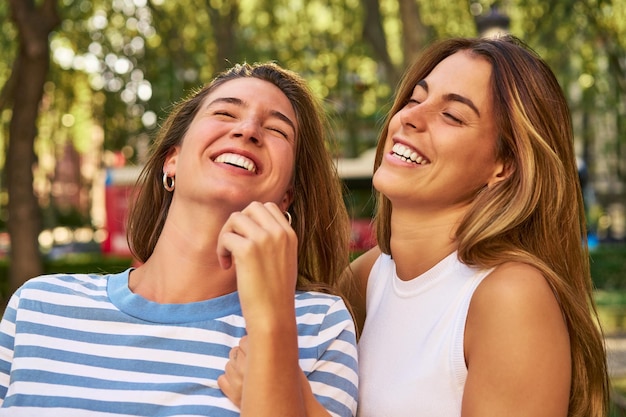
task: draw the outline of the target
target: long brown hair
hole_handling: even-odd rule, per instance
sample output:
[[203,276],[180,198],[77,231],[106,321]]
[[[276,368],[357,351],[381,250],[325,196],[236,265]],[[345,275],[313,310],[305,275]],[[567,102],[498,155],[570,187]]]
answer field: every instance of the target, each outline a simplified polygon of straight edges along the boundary
[[[609,388],[605,350],[593,298],[586,235],[585,213],[575,159],[571,117],[565,97],[553,73],[544,61],[517,38],[506,36],[495,39],[475,39],[463,38],[443,40],[428,47],[406,73],[397,91],[394,103],[379,138],[374,170],[380,165],[390,118],[404,106],[418,81],[426,77],[440,61],[459,51],[467,51],[488,61],[492,67],[491,87],[496,124],[499,135],[496,147],[497,157],[507,165],[512,175],[493,187],[483,189],[476,197],[456,232],[459,259],[467,265],[489,268],[510,261],[528,263],[540,269],[555,293],[568,326],[571,347],[572,369],[569,416],[599,417],[607,415]],[[390,232],[391,202],[384,196],[377,192],[378,205],[375,223],[379,246],[383,252],[390,254]]]
[[321,105],[300,76],[273,63],[249,64],[245,63],[236,65],[220,74],[210,83],[174,107],[159,132],[148,160],[140,175],[137,185],[138,194],[128,220],[128,241],[133,255],[143,263],[151,256],[164,225],[173,195],[163,189],[162,180],[164,162],[171,148],[181,143],[202,102],[215,88],[231,80],[246,77],[254,77],[274,84],[287,96],[295,111],[298,126],[295,151],[294,200],[289,210],[293,219],[292,225],[298,237],[298,275],[297,288],[303,290],[315,289],[322,290],[332,287],[349,264],[349,217],[342,197],[342,186],[328,149],[330,145],[329,128]]

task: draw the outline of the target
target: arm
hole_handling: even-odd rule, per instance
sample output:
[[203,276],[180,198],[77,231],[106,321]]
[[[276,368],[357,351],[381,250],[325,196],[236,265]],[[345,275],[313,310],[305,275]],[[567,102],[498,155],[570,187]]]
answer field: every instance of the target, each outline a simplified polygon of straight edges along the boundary
[[567,327],[555,296],[542,274],[530,265],[512,263],[499,266],[480,284],[472,299],[468,314],[464,344],[468,374],[465,387],[462,408],[462,417],[508,416],[513,417],[550,417],[567,416],[571,376],[570,348]]
[[305,415],[301,386],[294,302],[295,287],[297,275],[297,236],[275,204],[252,203],[241,212],[232,214],[224,226],[218,240],[218,255],[221,265],[225,268],[235,267],[239,296],[248,334],[245,366],[241,397],[241,417],[283,416],[296,417]]
[[[220,388],[231,401],[240,408],[241,406],[241,401],[244,376],[246,365],[247,337],[244,337],[238,346],[231,350],[230,357],[225,369],[225,373],[218,377],[218,384]],[[323,406],[315,397],[308,380],[304,372],[300,372],[300,385],[302,389],[301,393],[305,408],[307,417],[331,417],[330,413]]]
[[[358,376],[355,330],[353,322],[343,302],[337,299],[326,311],[323,321],[315,333],[301,335],[306,340],[304,349],[307,353],[301,358],[308,372],[300,372],[300,379],[302,394],[307,416],[340,416],[347,417],[354,416],[356,412]],[[225,370],[225,374],[219,377],[218,383],[225,394],[237,405],[241,404],[243,382],[245,378],[247,354],[249,348],[248,337],[244,337],[238,346],[231,351],[230,358]],[[315,348],[317,354],[311,352]]]

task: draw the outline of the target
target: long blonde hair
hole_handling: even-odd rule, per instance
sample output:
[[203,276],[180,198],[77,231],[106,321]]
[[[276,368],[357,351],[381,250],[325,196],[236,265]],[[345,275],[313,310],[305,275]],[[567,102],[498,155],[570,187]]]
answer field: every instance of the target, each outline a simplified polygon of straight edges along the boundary
[[327,120],[321,105],[300,76],[273,63],[238,64],[220,74],[210,83],[177,105],[164,123],[157,137],[148,161],[143,169],[137,184],[138,195],[128,218],[128,241],[133,255],[140,261],[144,262],[151,256],[163,227],[171,202],[172,194],[163,190],[162,179],[164,162],[171,148],[181,143],[189,126],[205,98],[216,88],[232,79],[253,77],[275,84],[287,97],[295,110],[298,128],[295,153],[294,200],[289,210],[293,219],[292,225],[298,237],[298,275],[297,288],[301,290],[328,290],[334,286],[339,276],[343,274],[349,263],[349,247],[350,229],[349,216],[343,200],[342,186],[329,150],[330,142]]
[[[492,66],[491,88],[499,137],[496,150],[498,158],[506,164],[512,175],[494,187],[483,189],[476,197],[456,232],[459,260],[469,265],[488,268],[510,261],[528,263],[540,269],[555,293],[568,326],[571,347],[572,375],[569,410],[569,417],[598,417],[607,415],[609,388],[605,349],[593,299],[586,235],[585,214],[575,158],[571,118],[566,100],[556,78],[545,62],[519,40],[510,35],[496,39],[476,39],[462,38],[443,40],[428,47],[405,74],[379,138],[374,170],[380,165],[390,118],[404,106],[417,82],[426,77],[439,62],[458,51],[468,51],[487,60]],[[377,192],[378,205],[375,221],[378,244],[383,252],[390,254],[390,231],[391,202],[384,196]]]

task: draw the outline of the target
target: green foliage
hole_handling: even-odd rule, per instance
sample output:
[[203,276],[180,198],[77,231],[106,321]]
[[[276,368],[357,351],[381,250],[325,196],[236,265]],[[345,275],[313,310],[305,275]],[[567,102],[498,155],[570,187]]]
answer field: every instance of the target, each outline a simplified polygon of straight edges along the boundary
[[[344,156],[354,156],[374,145],[380,121],[388,107],[396,82],[364,36],[365,0],[146,0],[56,0],[63,21],[51,38],[52,61],[38,125],[39,131],[35,151],[39,157],[36,191],[46,205],[59,158],[66,144],[71,142],[81,154],[90,156],[96,168],[113,164],[113,152],[122,153],[131,163],[141,163],[146,147],[173,104],[213,77],[217,71],[236,62],[275,61],[302,74],[325,105]],[[594,159],[600,154],[616,155],[602,170],[602,177],[623,179],[624,141],[626,137],[626,107],[622,101],[626,90],[626,2],[614,0],[500,0],[498,10],[511,18],[511,32],[531,45],[554,69],[573,109],[578,151],[588,163],[593,181],[595,173]],[[417,16],[400,15],[411,0],[378,0],[387,51],[393,64],[400,69],[406,64],[406,34],[424,27],[427,34],[423,39],[476,35],[475,13],[489,14],[492,0],[415,1]],[[0,2],[0,50],[4,59],[0,62],[0,85],[6,84],[17,49],[16,31],[11,22],[7,2]],[[4,152],[10,108],[0,109],[0,168]],[[87,171],[83,178],[86,189],[99,179]],[[7,202],[0,179],[0,211]]]
[[[600,290],[613,291],[623,291],[626,295],[626,244],[603,244],[592,251],[590,256],[591,274],[596,288]],[[624,298],[624,305],[626,305],[626,298]]]
[[[474,36],[476,32],[475,22],[470,12],[467,1],[458,1],[435,2],[437,1],[420,2],[421,14],[424,24],[434,28],[436,31],[437,38],[441,38],[457,36]],[[484,8],[488,7],[490,3],[487,3]]]
[[9,17],[8,2],[2,2],[0,5],[0,26],[3,36],[0,37],[0,48],[3,58],[0,62],[0,81],[3,85],[10,73],[12,64],[16,55],[17,44],[16,40],[17,36],[14,26],[12,25]]
[[[59,273],[115,273],[120,272],[128,268],[132,265],[132,260],[124,257],[114,257],[97,254],[73,254],[59,260],[49,260],[44,263],[44,270],[46,274]],[[8,258],[0,258],[0,300],[7,300],[10,295],[8,272]]]
[[82,213],[75,207],[71,206],[62,207],[52,204],[42,209],[43,227],[45,229],[52,229],[56,227],[67,227],[71,229],[74,229],[82,227],[91,227],[90,220],[86,215]]
[[626,329],[626,244],[604,244],[591,252],[591,273],[594,285],[594,296],[602,328],[606,334],[624,333]]
[[[356,0],[236,0],[196,0],[135,2],[126,0],[58,0],[63,23],[51,39],[53,62],[50,74],[49,107],[53,112],[42,116],[42,123],[47,125],[45,138],[56,141],[71,140],[81,152],[88,147],[82,143],[91,138],[89,126],[100,125],[104,130],[103,144],[106,149],[119,150],[128,145],[134,150],[157,126],[154,120],[162,120],[172,104],[212,77],[217,71],[234,62],[274,60],[304,75],[318,95],[326,100],[329,112],[336,118],[339,136],[347,141],[368,142],[353,146],[357,152],[371,145],[372,137],[345,127],[360,119],[368,130],[377,128],[366,120],[380,118],[380,110],[389,99],[394,87],[363,39],[363,2]],[[574,94],[590,87],[595,92],[583,100],[571,97],[573,107],[587,109],[598,105],[613,109],[619,97],[607,93],[626,83],[620,57],[626,47],[626,7],[622,2],[604,0],[562,0],[551,2],[540,0],[510,0],[500,3],[500,11],[511,16],[511,31],[534,47],[555,69],[563,86]],[[424,1],[418,2],[421,24],[431,29],[435,37],[472,36],[477,32],[470,9],[488,13],[492,1],[482,0],[449,2]],[[396,65],[403,66],[402,32],[413,28],[403,28],[398,0],[379,0],[389,54]],[[2,2],[0,13],[4,36],[0,41],[4,59],[0,64],[0,83],[7,80],[16,44],[15,31],[8,18],[8,5]],[[73,114],[78,120],[71,127],[53,122],[65,114]],[[602,95],[603,100],[594,100],[595,95]]]

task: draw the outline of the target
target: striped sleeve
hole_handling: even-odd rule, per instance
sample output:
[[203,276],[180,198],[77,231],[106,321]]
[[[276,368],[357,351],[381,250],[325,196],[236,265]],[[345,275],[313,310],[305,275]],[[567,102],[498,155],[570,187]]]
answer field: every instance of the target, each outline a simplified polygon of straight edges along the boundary
[[[337,297],[332,297],[320,323],[315,332],[302,337],[301,346],[311,346],[310,342],[315,341],[315,361],[311,358],[307,366],[303,366],[313,392],[320,403],[335,417],[351,417],[356,415],[356,410],[358,394],[358,371],[355,329],[354,322],[343,301]],[[300,353],[302,358],[308,355]],[[314,356],[312,351],[310,357]]]
[[0,406],[2,405],[8,389],[10,378],[11,364],[13,360],[15,333],[15,322],[17,307],[19,303],[19,296],[16,292],[11,298],[6,308],[2,319],[0,323]]
[[237,417],[239,413],[235,406],[222,394],[216,382],[217,376],[222,373],[231,347],[240,339],[228,333],[233,329],[216,320],[179,324],[146,322],[123,314],[108,301],[106,277],[81,275],[56,275],[29,281],[12,300],[5,314],[0,330],[0,386],[3,400],[0,409],[0,416],[36,415],[109,416],[202,416]]

